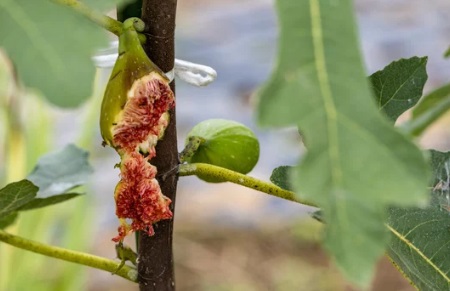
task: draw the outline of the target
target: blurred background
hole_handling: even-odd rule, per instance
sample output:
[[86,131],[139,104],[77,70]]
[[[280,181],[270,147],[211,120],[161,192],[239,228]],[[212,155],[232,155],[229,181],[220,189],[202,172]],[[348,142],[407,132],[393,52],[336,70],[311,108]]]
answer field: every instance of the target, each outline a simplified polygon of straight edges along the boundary
[[[174,247],[178,290],[234,290],[302,290],[309,291],[354,290],[344,281],[320,247],[321,224],[308,217],[312,209],[231,184],[207,184],[194,177],[182,177],[179,182],[176,206]],[[280,165],[294,165],[303,152],[301,141],[295,128],[279,129],[260,129],[255,122],[253,93],[269,77],[275,61],[277,36],[277,24],[273,0],[180,0],[177,15],[176,48],[177,58],[212,66],[218,73],[218,79],[206,88],[193,87],[180,81],[177,82],[177,120],[179,136],[179,150],[183,148],[185,135],[197,123],[208,118],[222,118],[236,120],[252,128],[259,137],[261,148],[260,161],[250,175],[265,180],[269,179],[272,169]],[[8,87],[6,102],[1,103],[0,150],[0,180],[2,184],[21,179],[29,173],[40,155],[73,142],[90,151],[90,160],[95,170],[85,196],[47,209],[22,213],[18,223],[8,230],[26,237],[111,258],[115,257],[114,245],[111,239],[116,234],[117,222],[114,213],[113,191],[118,179],[118,170],[112,167],[120,160],[112,149],[102,147],[98,126],[98,113],[105,83],[109,77],[109,69],[98,69],[92,97],[86,104],[76,110],[63,110],[50,105],[37,93],[15,89],[4,65],[0,65],[0,85]],[[450,43],[450,2],[445,0],[355,0],[363,52],[368,75],[397,59],[415,56],[428,56],[428,80],[425,92],[449,82],[450,76],[450,63],[441,57]],[[137,286],[111,274],[43,257],[0,244],[0,291],[19,290],[137,290]],[[371,290],[389,291],[414,290],[384,257],[380,262]],[[426,133],[420,142],[426,148],[450,150],[449,128],[450,116],[446,116]],[[134,247],[131,238],[125,242]]]

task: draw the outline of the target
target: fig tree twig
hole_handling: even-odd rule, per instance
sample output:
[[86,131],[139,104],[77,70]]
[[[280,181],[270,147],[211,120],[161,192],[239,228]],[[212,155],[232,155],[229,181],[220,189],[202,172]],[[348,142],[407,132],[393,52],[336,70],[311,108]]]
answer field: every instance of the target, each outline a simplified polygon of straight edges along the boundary
[[309,206],[317,207],[314,203],[298,198],[294,192],[283,189],[274,184],[257,179],[225,168],[203,163],[194,163],[190,164],[181,164],[179,167],[179,176],[186,176],[199,174],[204,177],[212,178],[216,179],[223,180],[244,186],[267,194]]
[[79,264],[88,266],[113,273],[117,271],[117,275],[122,277],[130,281],[137,282],[137,271],[132,267],[125,265],[118,269],[120,263],[109,259],[81,252],[66,249],[41,243],[8,233],[0,229],[0,241],[16,247],[40,254],[59,259]]

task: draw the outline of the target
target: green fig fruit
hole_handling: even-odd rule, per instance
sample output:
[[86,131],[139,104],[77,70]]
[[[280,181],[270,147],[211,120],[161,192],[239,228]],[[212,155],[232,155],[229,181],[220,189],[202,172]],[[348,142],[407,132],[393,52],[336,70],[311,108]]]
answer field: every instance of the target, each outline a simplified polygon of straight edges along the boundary
[[[259,143],[255,134],[247,127],[240,123],[233,121],[221,119],[211,119],[199,123],[189,132],[186,141],[186,145],[193,141],[201,141],[196,150],[185,158],[188,163],[205,163],[214,165],[229,169],[244,174],[246,174],[252,170],[256,164],[259,158]],[[218,183],[224,181],[201,176],[199,178],[208,182]]]

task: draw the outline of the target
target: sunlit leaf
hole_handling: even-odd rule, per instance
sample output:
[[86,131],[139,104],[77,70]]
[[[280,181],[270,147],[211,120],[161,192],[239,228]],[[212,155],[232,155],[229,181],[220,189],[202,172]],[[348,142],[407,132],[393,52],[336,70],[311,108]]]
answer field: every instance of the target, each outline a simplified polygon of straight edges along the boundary
[[259,119],[262,125],[273,126],[298,125],[308,144],[308,149],[291,181],[297,193],[303,198],[317,203],[323,212],[326,225],[325,247],[329,251],[337,265],[349,279],[361,286],[366,286],[370,283],[375,263],[384,251],[388,237],[384,222],[387,206],[392,204],[413,205],[426,200],[426,190],[428,179],[428,166],[420,150],[404,136],[395,130],[384,118],[375,105],[360,57],[352,1],[321,1],[317,0],[301,1],[277,0],[281,28],[279,52],[277,67],[271,79],[260,92]]

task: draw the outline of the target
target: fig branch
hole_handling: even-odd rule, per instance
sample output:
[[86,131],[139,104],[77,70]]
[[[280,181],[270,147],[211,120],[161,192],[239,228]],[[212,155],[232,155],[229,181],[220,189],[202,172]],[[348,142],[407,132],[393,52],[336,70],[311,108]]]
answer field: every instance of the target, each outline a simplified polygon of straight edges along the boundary
[[213,165],[202,163],[192,163],[190,164],[183,164],[179,165],[179,170],[178,172],[179,176],[183,176],[200,175],[208,178],[227,181],[265,193],[277,197],[305,205],[316,207],[318,207],[311,202],[297,198],[295,193],[291,191],[285,190],[271,183],[260,180],[231,170]]
[[[140,233],[138,241],[138,258],[139,286],[141,291],[175,291],[174,263],[172,247],[173,235],[173,219],[165,219],[154,225],[155,235],[149,236],[144,232]],[[177,0],[142,0],[142,19],[146,25],[147,40],[143,46],[148,56],[164,73],[173,69],[175,52],[174,41],[176,14]],[[164,133],[164,138],[159,141],[156,146],[157,155],[152,159],[152,163],[160,173],[167,173],[179,164],[178,156],[176,122],[175,107],[169,111],[170,121]],[[175,207],[177,183],[177,176],[175,170],[163,178],[156,176],[162,193],[173,201],[170,205],[172,211],[175,215]],[[171,81],[170,86],[175,93],[175,82]]]
[[138,274],[136,269],[126,265],[120,266],[119,262],[85,253],[66,249],[37,242],[18,236],[0,230],[0,241],[16,247],[40,254],[59,259],[87,266],[113,273],[126,279],[133,282],[137,282],[137,278]]
[[86,17],[95,23],[99,25],[119,37],[123,30],[123,26],[121,22],[102,14],[95,11],[81,2],[76,0],[52,0],[57,3],[68,7],[72,9],[76,12]]

